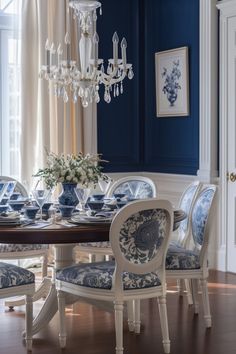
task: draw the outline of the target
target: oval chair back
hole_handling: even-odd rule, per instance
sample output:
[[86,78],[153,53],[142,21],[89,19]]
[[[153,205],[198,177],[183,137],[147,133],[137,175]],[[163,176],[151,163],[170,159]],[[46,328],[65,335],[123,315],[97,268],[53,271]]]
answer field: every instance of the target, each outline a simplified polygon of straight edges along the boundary
[[188,239],[188,237],[190,229],[190,220],[193,206],[196,199],[198,193],[201,187],[201,183],[199,181],[195,181],[189,185],[185,190],[182,195],[179,204],[179,209],[183,210],[186,214],[187,216],[184,220],[180,222],[178,229],[178,243],[182,245],[183,246],[185,246]]
[[124,270],[135,274],[145,274],[158,271],[158,277],[162,284],[165,284],[164,275],[165,277],[165,259],[172,229],[173,229],[173,210],[170,202],[165,200],[151,199],[147,200],[137,201],[122,208],[115,217],[110,228],[110,239],[111,245],[116,261],[116,270],[113,279],[113,285],[116,291],[122,291],[122,282],[121,275]]
[[209,238],[211,233],[212,219],[214,215],[214,201],[217,187],[214,185],[206,185],[203,189],[198,196],[195,202],[193,207],[191,221],[192,231],[192,235],[194,243],[196,249],[200,250],[200,262],[201,266],[204,262],[207,262],[206,252],[209,242]]
[[157,194],[156,187],[153,181],[149,178],[141,176],[129,176],[120,179],[114,182],[110,188],[107,194],[107,197],[111,197],[115,194],[121,193],[126,195],[129,198],[137,198],[142,199],[151,198],[155,198]]

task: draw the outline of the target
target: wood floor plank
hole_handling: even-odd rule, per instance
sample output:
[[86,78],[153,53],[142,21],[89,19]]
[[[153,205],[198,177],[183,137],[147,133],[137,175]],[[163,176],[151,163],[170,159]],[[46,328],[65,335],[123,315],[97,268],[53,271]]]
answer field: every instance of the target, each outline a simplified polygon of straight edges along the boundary
[[[213,321],[213,328],[206,330],[204,325],[201,301],[200,305],[200,312],[198,316],[194,315],[192,307],[188,307],[186,299],[177,295],[175,283],[168,284],[167,302],[171,343],[171,353],[178,354],[235,354],[236,350],[236,275],[234,274],[211,271],[209,286],[209,292]],[[115,342],[114,317],[111,305],[99,304],[99,307],[83,302],[77,302],[74,311],[68,307],[66,317],[68,336],[68,346],[62,353],[69,354],[110,354],[115,353]],[[140,335],[129,334],[126,320],[124,324],[124,354],[156,354],[163,353],[159,318],[156,299],[142,301],[141,310],[142,326]],[[24,308],[16,308],[14,312],[8,312],[3,306],[3,301],[0,305],[0,354],[25,354],[26,350],[21,337],[21,333],[24,328]],[[33,354],[54,354],[61,353],[58,342],[58,315],[56,315],[49,325],[38,333],[34,338]],[[39,302],[35,307],[35,313],[39,310],[41,304]]]

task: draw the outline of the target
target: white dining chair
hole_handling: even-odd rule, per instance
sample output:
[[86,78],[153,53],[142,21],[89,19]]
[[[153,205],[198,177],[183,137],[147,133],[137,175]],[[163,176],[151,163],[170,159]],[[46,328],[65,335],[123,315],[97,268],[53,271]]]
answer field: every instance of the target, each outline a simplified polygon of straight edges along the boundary
[[[44,244],[8,244],[0,243],[0,260],[9,260],[7,261],[29,259],[33,258],[42,259],[42,262],[39,264],[42,265],[42,277],[43,285],[39,287],[39,289],[34,298],[34,302],[41,298],[46,296],[48,292],[49,288],[49,283],[46,278],[47,277],[48,259],[49,246]],[[28,193],[24,186],[18,181],[8,176],[0,176],[0,181],[11,181],[16,182],[14,191],[20,193],[23,198],[28,198]],[[16,300],[5,301],[5,305],[11,308],[15,306],[19,306],[24,304],[24,299],[20,299]]]
[[[35,290],[35,275],[30,271],[20,267],[10,264],[4,262],[0,262],[0,298],[3,298],[19,296],[24,296],[26,305],[25,324],[25,339],[27,351],[32,351],[32,332],[33,310],[33,297]],[[0,336],[1,339],[1,333]]]
[[[162,340],[165,354],[170,352],[170,345],[166,304],[165,258],[173,225],[173,210],[170,202],[161,200],[154,199],[136,201],[122,208],[115,216],[110,229],[110,241],[115,260],[107,262],[88,263],[84,264],[82,263],[59,270],[56,274],[56,286],[58,294],[58,303],[60,323],[59,341],[62,348],[66,347],[65,310],[65,295],[68,293],[87,298],[114,302],[116,342],[116,354],[123,354],[123,314],[124,300],[130,303],[135,302],[140,302],[140,299],[153,298],[157,298],[159,310],[162,333]],[[139,326],[140,320],[140,312],[136,312],[133,318],[135,325]]]
[[168,249],[166,261],[166,275],[167,279],[171,278],[178,279],[186,279],[191,281],[194,307],[194,310],[197,315],[199,310],[198,295],[198,284],[200,280],[202,292],[203,309],[206,327],[211,327],[212,323],[210,309],[207,284],[208,272],[208,262],[207,253],[211,235],[212,235],[211,228],[213,223],[214,211],[214,202],[216,191],[216,185],[205,185],[197,197],[194,203],[191,215],[191,226],[193,242],[194,246],[192,248],[176,246]]
[[[114,197],[114,194],[119,193],[125,194],[129,198],[135,198],[140,199],[155,198],[157,195],[157,191],[156,186],[150,178],[141,176],[128,176],[121,178],[114,182],[109,189],[106,196],[108,198]],[[113,253],[109,242],[95,242],[91,243],[86,243],[78,244],[76,248],[79,253],[85,253],[90,255],[90,260],[94,259],[97,260],[101,260],[105,258],[103,257],[109,258]]]
[[[172,237],[170,244],[170,248],[175,247],[188,247],[191,240],[191,219],[192,209],[197,196],[201,188],[202,184],[200,181],[195,181],[188,185],[182,194],[179,202],[178,209],[183,210],[186,214],[186,218],[179,223],[177,230],[173,232]],[[188,304],[192,306],[193,302],[191,288],[187,279],[177,280],[178,290],[180,295],[183,296],[184,292],[184,288],[186,289]]]

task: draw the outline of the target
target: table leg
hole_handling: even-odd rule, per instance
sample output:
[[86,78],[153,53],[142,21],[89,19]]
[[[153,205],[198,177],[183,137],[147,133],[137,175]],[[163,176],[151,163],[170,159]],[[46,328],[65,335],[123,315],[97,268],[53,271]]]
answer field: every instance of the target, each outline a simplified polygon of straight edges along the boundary
[[[49,323],[56,313],[58,309],[57,300],[57,294],[55,286],[55,279],[53,276],[51,287],[48,295],[40,311],[33,321],[33,332],[32,330],[33,335],[40,331],[44,327]],[[55,267],[55,271],[64,267],[72,265],[74,262],[73,249],[77,244],[58,244],[54,246]],[[71,296],[66,297],[66,304],[71,304],[77,301],[78,297],[69,295]]]

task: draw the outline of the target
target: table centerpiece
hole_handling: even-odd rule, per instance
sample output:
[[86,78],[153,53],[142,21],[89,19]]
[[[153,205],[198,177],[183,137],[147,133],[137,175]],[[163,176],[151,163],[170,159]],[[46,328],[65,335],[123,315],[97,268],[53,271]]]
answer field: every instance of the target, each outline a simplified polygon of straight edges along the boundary
[[99,180],[108,181],[109,177],[102,172],[103,167],[99,164],[106,161],[101,159],[101,155],[97,154],[62,154],[58,155],[52,152],[47,154],[46,167],[38,170],[34,177],[39,177],[44,180],[47,187],[51,189],[60,184],[62,185],[62,192],[58,198],[60,205],[69,205],[76,206],[78,203],[78,199],[74,189],[79,185],[83,188],[95,188]]

